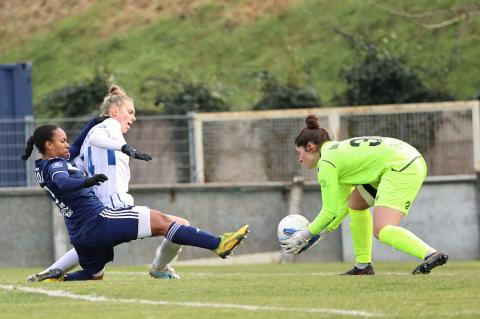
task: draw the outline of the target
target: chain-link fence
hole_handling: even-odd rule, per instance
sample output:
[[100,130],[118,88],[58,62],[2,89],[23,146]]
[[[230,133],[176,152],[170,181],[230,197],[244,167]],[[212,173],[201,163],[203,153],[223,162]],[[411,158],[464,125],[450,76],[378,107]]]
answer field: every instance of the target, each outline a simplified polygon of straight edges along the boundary
[[[142,151],[150,154],[153,158],[149,163],[130,159],[131,177],[131,184],[177,183],[191,182],[190,176],[192,175],[191,169],[194,165],[191,161],[190,139],[188,126],[189,116],[151,116],[147,117],[139,117],[126,136],[127,143]],[[35,159],[41,157],[36,149],[28,161],[24,163],[20,158],[25,148],[25,142],[38,126],[45,124],[56,124],[64,129],[68,138],[68,142],[72,143],[79,131],[86,125],[88,118],[68,118],[66,119],[36,119],[16,120],[0,122],[5,130],[3,134],[7,136],[14,136],[17,143],[4,143],[0,144],[8,155],[0,154],[0,162],[1,174],[0,186],[29,186],[38,184],[33,175]],[[17,172],[16,176],[11,172]]]
[[341,115],[341,137],[346,138],[356,136],[373,135],[394,137],[406,141],[415,147],[423,154],[429,169],[429,175],[442,175],[471,174],[475,172],[474,168],[472,114],[472,109],[462,110],[426,111],[385,114]]
[[25,120],[0,120],[0,187],[13,186],[26,186],[27,173],[26,166],[24,162],[19,159],[25,147],[25,143],[27,134],[26,129]]
[[196,166],[199,171],[199,181],[216,182],[284,181],[289,180],[295,175],[303,175],[307,181],[315,179],[315,175],[302,169],[298,163],[294,148],[294,138],[305,125],[304,120],[308,114],[317,114],[321,126],[329,132],[332,138],[339,140],[360,136],[386,136],[401,139],[415,146],[424,156],[429,167],[429,175],[455,175],[476,173],[475,162],[478,169],[480,157],[479,106],[478,100],[461,102],[359,107],[304,109],[252,112],[222,113],[213,114],[205,113],[196,115],[195,135],[201,135],[204,139],[196,145]]
[[[478,101],[465,102],[344,108],[326,108],[285,110],[254,112],[198,113],[185,116],[160,116],[140,117],[126,136],[127,142],[142,151],[151,154],[154,159],[150,162],[130,160],[132,184],[182,183],[195,182],[239,182],[288,181],[295,175],[302,175],[308,180],[313,180],[315,175],[299,166],[294,147],[294,138],[304,126],[304,119],[309,114],[316,114],[320,120],[320,125],[326,129],[334,139],[344,139],[356,136],[388,136],[401,139],[417,147],[424,156],[429,167],[429,175],[446,175],[471,174],[475,172],[475,163],[479,163],[480,158],[479,106]],[[88,119],[23,120],[0,120],[0,187],[8,187],[36,185],[33,175],[34,159],[40,156],[36,153],[25,163],[19,159],[25,148],[25,142],[37,126],[47,123],[54,123],[64,128],[71,142]]]

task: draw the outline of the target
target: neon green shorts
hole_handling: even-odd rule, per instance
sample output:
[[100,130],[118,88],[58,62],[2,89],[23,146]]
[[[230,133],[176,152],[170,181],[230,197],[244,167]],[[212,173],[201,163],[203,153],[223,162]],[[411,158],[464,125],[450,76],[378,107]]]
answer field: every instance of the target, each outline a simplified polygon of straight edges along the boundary
[[418,192],[424,181],[427,173],[427,167],[424,159],[420,156],[401,169],[397,170],[389,170],[382,175],[378,185],[373,185],[377,190],[374,206],[383,206],[396,209],[403,212],[406,216],[408,213],[410,208],[416,197]]

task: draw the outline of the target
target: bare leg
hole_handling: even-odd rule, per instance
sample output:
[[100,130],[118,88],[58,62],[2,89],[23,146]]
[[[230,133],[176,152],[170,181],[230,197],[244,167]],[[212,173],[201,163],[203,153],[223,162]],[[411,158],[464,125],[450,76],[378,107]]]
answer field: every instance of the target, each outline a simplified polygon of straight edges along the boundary
[[404,216],[403,212],[393,208],[380,206],[374,208],[374,234],[381,242],[391,246],[398,250],[423,260],[426,256],[436,251],[435,250],[414,234],[406,229],[398,226],[403,218]]

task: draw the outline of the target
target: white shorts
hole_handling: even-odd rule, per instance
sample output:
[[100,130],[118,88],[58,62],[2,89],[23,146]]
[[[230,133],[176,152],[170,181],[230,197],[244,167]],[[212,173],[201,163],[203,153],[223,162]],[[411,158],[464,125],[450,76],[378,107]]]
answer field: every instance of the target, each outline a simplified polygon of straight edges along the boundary
[[152,235],[151,229],[150,218],[151,211],[149,207],[145,206],[136,206],[132,207],[132,211],[134,211],[138,212],[139,216],[138,221],[138,234],[137,238],[142,238],[151,237]]

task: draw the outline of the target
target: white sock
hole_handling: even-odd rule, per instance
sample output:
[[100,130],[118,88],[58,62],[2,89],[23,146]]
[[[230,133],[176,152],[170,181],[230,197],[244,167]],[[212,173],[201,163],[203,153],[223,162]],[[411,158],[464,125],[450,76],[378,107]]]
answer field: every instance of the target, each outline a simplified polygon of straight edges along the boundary
[[181,250],[182,246],[178,244],[173,243],[165,238],[157,249],[156,252],[156,256],[154,260],[152,265],[156,270],[160,270],[164,269],[177,257]]
[[60,269],[64,272],[67,272],[79,265],[79,261],[77,251],[73,248],[72,248],[44,271],[45,272],[51,269]]
[[371,264],[369,263],[357,263],[359,262],[355,263],[355,267],[362,270],[366,268]]

